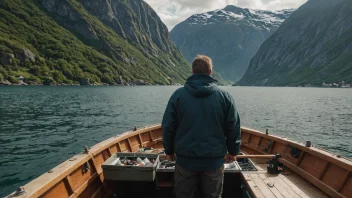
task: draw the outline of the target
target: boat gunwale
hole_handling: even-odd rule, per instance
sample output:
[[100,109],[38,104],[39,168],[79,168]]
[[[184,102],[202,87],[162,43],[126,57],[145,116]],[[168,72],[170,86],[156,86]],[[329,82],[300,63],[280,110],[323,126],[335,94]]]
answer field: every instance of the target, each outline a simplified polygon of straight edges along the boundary
[[[135,131],[128,131],[123,133],[116,136],[103,141],[91,147],[91,150],[89,150],[93,155],[94,156],[95,156],[101,153],[101,152],[109,147],[110,147],[117,143],[126,139],[137,135],[140,134],[151,131],[156,130],[161,128],[161,127],[160,123],[159,125],[153,125],[143,128],[139,129]],[[112,140],[109,144],[107,141],[111,139]],[[151,141],[157,141],[157,139],[153,140]],[[100,144],[102,144],[101,147],[100,146],[99,148]]]
[[334,154],[328,151],[323,150],[319,148],[313,147],[307,147],[302,143],[301,143],[285,138],[274,135],[268,134],[268,135],[260,131],[259,131],[244,127],[242,127],[241,130],[249,134],[255,135],[260,137],[265,138],[276,141],[283,144],[288,145],[294,146],[299,149],[316,157],[320,158],[338,166],[351,172],[352,172],[352,162],[350,159],[342,157],[338,157],[339,155]]
[[[82,153],[77,154],[65,161],[61,163],[49,171],[43,174],[23,186],[25,187],[26,193],[20,196],[15,196],[16,191],[12,193],[7,197],[21,197],[25,198],[32,197],[37,197],[41,196],[61,181],[65,179],[71,173],[79,167],[91,160],[96,156],[106,149],[121,141],[125,140],[136,135],[155,130],[160,129],[162,125],[153,125],[142,128],[135,131],[128,131],[100,142],[90,148],[89,153],[80,152]],[[36,189],[36,191],[34,192],[29,191],[28,189]],[[98,176],[100,173],[96,169]],[[151,141],[157,141],[157,139]]]
[[[82,152],[68,159],[57,166],[49,173],[45,173],[28,183],[24,186],[27,191],[24,195],[15,197],[38,197],[43,195],[58,184],[63,181],[74,171],[85,163],[92,161],[96,170],[95,176],[100,177],[102,172],[96,165],[94,162],[94,158],[105,150],[120,143],[120,142],[137,135],[141,138],[140,134],[149,133],[151,138],[149,142],[140,142],[141,146],[148,143],[161,141],[161,137],[156,138],[154,139],[151,133],[156,130],[160,130],[162,125],[158,124],[135,130],[137,131],[129,131],[107,139],[91,147],[88,154]],[[327,161],[340,167],[346,170],[351,174],[352,170],[352,161],[343,158],[339,158],[335,155],[329,152],[313,147],[307,147],[301,143],[277,136],[263,133],[263,132],[243,127],[242,126],[241,132],[275,141],[285,145],[290,145],[300,149],[305,152]],[[9,198],[15,195],[15,193],[9,194]],[[75,193],[70,196],[80,196],[74,192]],[[246,147],[246,144],[241,145]],[[255,150],[257,149],[249,148]]]
[[[242,132],[249,134],[248,142],[243,142],[242,146],[248,149],[252,150],[261,154],[267,154],[273,152],[272,150],[267,152],[263,152],[260,148],[259,144],[262,139],[272,140],[277,143],[271,147],[275,147],[276,144],[280,144],[284,146],[291,146],[295,148],[299,149],[303,152],[298,159],[298,163],[294,163],[290,160],[285,157],[279,159],[286,167],[298,175],[306,180],[311,184],[315,186],[321,191],[327,194],[331,197],[344,198],[341,191],[342,189],[347,187],[347,181],[351,181],[352,177],[351,175],[352,171],[352,161],[347,158],[342,158],[339,156],[319,148],[311,147],[307,147],[303,144],[285,138],[267,134],[259,131],[247,128],[242,128]],[[342,183],[340,183],[338,189],[334,189],[331,185],[322,180],[323,177],[326,173],[330,164],[332,164],[341,169],[345,170],[348,173]],[[325,168],[320,171],[322,171],[318,176],[314,176],[311,171],[306,170],[300,166],[301,162],[307,160],[305,157],[306,153],[318,159],[322,160],[326,162]],[[258,147],[254,148],[251,144],[251,135],[253,135],[260,138],[259,142],[255,145]]]

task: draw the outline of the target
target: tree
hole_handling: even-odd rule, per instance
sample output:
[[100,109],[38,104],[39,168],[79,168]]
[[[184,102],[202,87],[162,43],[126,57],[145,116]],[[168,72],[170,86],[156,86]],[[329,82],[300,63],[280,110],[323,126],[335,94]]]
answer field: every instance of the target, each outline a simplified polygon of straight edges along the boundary
[[9,76],[8,78],[9,82],[14,83],[19,83],[19,80],[17,78],[13,76]]
[[25,79],[27,83],[28,82],[30,81],[39,83],[42,81],[40,79],[34,76],[31,76]]
[[36,76],[49,76],[49,69],[45,66],[33,66],[29,69],[29,73],[30,73]]
[[16,58],[12,58],[11,61],[12,61],[12,65],[17,66],[18,66],[22,63],[21,62],[20,60]]
[[33,65],[31,61],[27,59],[24,61],[24,66],[28,68],[29,68]]
[[52,85],[55,81],[50,77],[44,77],[43,80],[43,85]]
[[56,70],[52,72],[53,79],[57,82],[64,82],[65,78],[65,76],[59,71]]
[[3,77],[3,79],[6,79],[8,75],[8,73],[1,65],[0,67],[0,73]]

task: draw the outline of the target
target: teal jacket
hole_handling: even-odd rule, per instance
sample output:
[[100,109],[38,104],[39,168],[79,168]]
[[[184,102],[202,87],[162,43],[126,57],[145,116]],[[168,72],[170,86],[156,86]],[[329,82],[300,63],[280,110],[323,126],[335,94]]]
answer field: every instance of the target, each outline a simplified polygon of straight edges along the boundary
[[163,142],[166,154],[170,155],[175,153],[177,158],[177,164],[185,169],[192,170],[212,170],[221,167],[224,162],[224,156],[228,153],[235,155],[239,154],[241,137],[240,124],[240,120],[233,98],[229,93],[218,88],[215,79],[208,75],[197,74],[190,77],[187,81],[184,87],[180,88],[174,92],[169,101],[162,122],[162,131]]

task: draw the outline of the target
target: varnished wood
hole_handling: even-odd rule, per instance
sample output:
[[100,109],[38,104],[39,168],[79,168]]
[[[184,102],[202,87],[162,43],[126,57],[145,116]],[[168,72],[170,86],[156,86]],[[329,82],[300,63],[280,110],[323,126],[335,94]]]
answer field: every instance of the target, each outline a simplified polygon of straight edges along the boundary
[[72,183],[71,179],[69,175],[64,179],[64,182],[68,183],[67,184],[69,194],[72,195],[74,193],[73,186],[73,181]]
[[352,172],[352,161],[344,158],[339,158],[338,155],[335,155],[323,150],[313,147],[306,147],[304,144],[295,142],[287,139],[272,135],[266,135],[265,133],[247,128],[242,128],[242,133],[247,133],[261,137],[267,138],[281,143],[285,145],[290,145],[295,147],[301,150],[323,159],[330,162],[331,163],[341,167],[347,170]]
[[[26,190],[25,194],[21,196],[16,196],[22,198],[32,198],[39,197],[50,190],[56,186],[60,187],[64,186],[63,180],[73,171],[80,167],[91,159],[94,164],[95,168],[97,172],[97,176],[91,179],[97,179],[102,172],[100,163],[95,163],[94,156],[97,156],[106,150],[108,152],[108,148],[114,145],[118,145],[119,141],[125,140],[130,137],[138,135],[142,133],[148,133],[152,130],[161,129],[160,125],[155,125],[150,127],[142,128],[133,132],[127,132],[115,137],[106,140],[94,146],[90,149],[88,154],[83,153],[72,157],[72,161],[67,160],[53,169],[52,168],[53,173],[46,173],[24,186]],[[78,197],[80,193],[88,187],[89,181],[88,181],[83,184],[79,190],[69,197]],[[66,193],[61,190],[58,193],[66,194],[69,189],[66,189]],[[158,143],[156,140],[154,144]],[[15,194],[13,194],[9,196],[11,197]]]
[[127,138],[127,147],[130,149],[127,149],[131,152],[133,152],[132,146],[129,138]]
[[264,197],[269,198],[275,197],[275,196],[267,186],[267,184],[265,184],[258,174],[249,174],[249,175],[254,183],[259,189],[263,195]]
[[[327,198],[328,196],[314,189],[314,187],[310,184],[302,179],[291,174],[290,176],[285,176],[280,174],[278,175],[271,175],[265,172],[243,172],[243,177],[253,193],[258,195],[260,195],[256,197],[274,198],[272,197],[283,198],[310,198],[314,197],[319,198]],[[269,186],[269,184],[273,186]]]
[[286,183],[287,178],[283,177],[281,176],[283,175],[279,175],[273,180],[275,180],[275,184],[280,192],[281,190],[285,196],[285,197],[300,198],[301,196],[299,194],[305,195],[306,194],[301,191],[299,190],[298,192],[294,191],[298,189],[294,189]]
[[144,146],[141,135],[139,133],[138,136],[142,149]]
[[249,174],[242,174],[243,179],[247,185],[248,187],[249,185],[249,189],[252,195],[256,198],[265,198],[265,197],[262,193],[259,188],[254,182]]
[[151,131],[148,132],[148,133],[150,137],[151,141],[153,141],[153,137]]
[[[243,174],[256,174],[260,173],[264,175],[268,178],[272,178],[273,183],[280,182],[281,182],[281,180],[276,178],[280,177],[284,178],[283,181],[285,181],[291,187],[290,182],[291,184],[297,187],[292,187],[291,186],[292,190],[298,189],[297,188],[304,192],[308,197],[313,198],[328,198],[328,196],[313,185],[305,180],[301,177],[292,171],[286,168],[285,174],[281,174],[271,175],[266,172],[267,163],[262,163],[260,159],[254,159],[251,161],[253,161],[258,171],[247,172],[243,172]],[[285,192],[283,196],[290,198],[287,193],[285,195]]]
[[303,159],[306,153],[307,152],[302,152],[296,164],[296,166],[299,166]]
[[65,198],[69,196],[71,196],[70,195],[66,186],[64,182],[65,181],[60,181],[60,182],[56,184],[42,195],[41,194],[40,198],[49,198],[54,197],[61,198]]
[[257,150],[262,150],[260,148],[261,142],[263,138],[261,137],[259,137],[259,141],[257,143]]
[[[270,188],[269,189],[276,198],[285,198],[285,193],[279,190],[278,190],[276,186],[274,186]],[[269,183],[275,185],[275,180],[269,177],[267,177],[263,174],[258,174],[259,176],[266,185]]]
[[91,177],[78,188],[70,198],[74,198],[79,196],[94,180],[98,177],[98,174],[96,173]]
[[[303,177],[303,175],[310,175],[313,177],[309,181],[323,191],[331,196],[342,197],[344,196],[338,191],[342,191],[347,183],[349,178],[344,175],[344,171],[347,174],[352,167],[352,162],[349,160],[343,158],[339,158],[335,155],[331,154],[326,151],[315,148],[307,148],[302,144],[270,135],[266,135],[266,134],[244,128],[242,131],[242,134],[247,134],[243,136],[251,141],[256,134],[262,138],[261,140],[262,142],[265,138],[274,141],[269,151],[271,152],[265,152],[259,147],[255,148],[252,144],[243,144],[241,149],[246,151],[248,153],[259,153],[263,154],[270,153],[281,153],[286,162],[294,165],[294,170],[302,170],[297,172]],[[301,153],[297,160],[291,157],[287,145],[291,147],[296,148],[301,150]],[[339,174],[338,178],[334,178],[332,170]],[[331,165],[336,168],[330,170]],[[346,195],[348,191],[344,190],[343,191]]]
[[351,172],[348,176],[347,181],[345,181],[343,187],[338,191],[346,197],[352,197],[352,174]]
[[[256,186],[249,190],[257,197],[267,197],[270,193],[275,197],[286,197],[278,188],[266,190],[264,189],[266,181],[282,182],[277,187],[284,191],[290,190],[286,193],[294,197],[294,196],[305,197],[298,189],[307,189],[303,192],[310,197],[324,197],[320,190],[333,197],[343,197],[343,195],[350,195],[352,162],[344,158],[340,158],[326,151],[315,148],[307,148],[302,144],[275,136],[271,135],[267,135],[258,131],[246,128],[242,128],[242,136],[244,139],[241,150],[254,155],[248,156],[238,156],[238,158],[251,158],[265,160],[271,159],[274,155],[267,155],[281,153],[283,157],[283,161],[287,168],[293,171],[295,174],[304,178],[312,184],[319,188],[319,190],[309,184],[299,185],[305,182],[298,177],[291,176],[291,178],[295,178],[297,182],[288,181],[283,178],[268,177],[265,175],[258,174],[266,170],[266,164],[256,172],[254,177],[242,175],[248,185]],[[46,173],[24,186],[27,192],[20,197],[27,197],[25,198],[54,196],[54,194],[61,194],[55,197],[100,197],[103,193],[108,194],[113,192],[108,189],[102,173],[101,164],[113,154],[117,152],[126,151],[135,151],[142,147],[162,148],[161,125],[155,125],[150,127],[142,128],[136,131],[127,132],[115,137],[110,138],[94,146],[90,149],[88,154],[84,153],[73,156],[71,161],[66,161],[54,168],[52,173]],[[77,174],[82,167],[88,161],[91,169],[91,176]],[[292,157],[287,149],[288,145],[301,150],[301,155],[297,158]],[[331,182],[329,176],[336,173],[340,175],[347,174],[346,178],[344,177],[337,181]],[[329,166],[308,166],[311,160],[326,162]],[[274,141],[266,153],[264,149],[270,141]],[[308,192],[307,188],[312,190]]]
[[83,164],[87,161],[88,161],[91,156],[92,155],[80,154],[72,158],[76,160],[72,161],[66,161],[61,164],[53,169],[51,173],[46,173],[31,182],[24,186],[27,193],[22,196],[16,196],[19,197],[39,197],[48,191],[57,184],[61,182],[68,175],[75,169]]
[[342,188],[347,184],[348,179],[352,178],[351,173],[350,171],[346,176],[346,178],[344,180],[343,184],[338,190],[338,192],[341,192]]
[[[285,166],[292,170],[299,175],[314,185],[318,187],[318,188],[332,197],[337,198],[345,198],[341,194],[330,187],[312,175],[306,172],[302,169],[296,166],[290,162],[286,160],[283,159],[281,160]],[[333,179],[332,177],[331,179]]]
[[274,155],[239,155],[235,158],[239,159],[248,158],[254,158],[261,159],[259,158],[266,159],[272,159],[272,158],[276,156]]
[[112,152],[110,147],[106,150],[108,150],[110,157],[112,153]]
[[155,125],[151,126],[139,129],[136,131],[132,131],[126,132],[118,136],[111,138],[100,143],[92,147],[90,151],[91,152],[94,154],[100,153],[100,152],[108,147],[113,146],[111,145],[116,144],[120,141],[125,140],[130,137],[143,133],[147,132],[148,133],[153,130],[162,128],[161,127],[161,125]]
[[326,163],[323,170],[319,176],[319,177],[317,178],[322,179],[330,163],[326,162]]
[[346,170],[333,164],[330,164],[326,170],[326,171],[324,175],[321,180],[323,182],[335,190],[338,191],[344,184],[345,179],[349,172]]
[[269,151],[266,153],[272,153],[273,150],[275,146],[276,142],[274,140],[270,148],[269,147]]

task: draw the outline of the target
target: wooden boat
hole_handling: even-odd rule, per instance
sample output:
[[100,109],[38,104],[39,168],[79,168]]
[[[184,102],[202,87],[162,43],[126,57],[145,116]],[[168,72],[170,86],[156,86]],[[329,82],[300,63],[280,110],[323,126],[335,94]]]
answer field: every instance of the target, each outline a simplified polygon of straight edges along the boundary
[[[252,160],[258,171],[243,171],[228,177],[225,174],[224,191],[223,197],[261,197],[269,198],[276,197],[320,197],[352,198],[352,161],[342,157],[314,147],[308,147],[305,145],[269,134],[246,128],[242,128],[242,141],[241,152],[246,155],[241,158],[252,155]],[[117,152],[135,152],[144,147],[162,148],[162,132],[160,124],[129,132],[123,134],[106,140],[69,159],[48,172],[30,182],[17,192],[13,193],[7,197],[45,197],[64,198],[87,197],[91,198],[106,197],[121,197],[118,192],[121,188],[104,179],[102,165],[111,155]],[[272,175],[267,173],[266,168],[268,159],[263,159],[269,154],[276,154],[280,153],[282,157],[280,161],[284,164],[285,170],[283,174]],[[239,196],[238,191],[243,191],[241,195]],[[134,192],[130,192],[132,198]],[[233,195],[237,192],[237,196]]]

